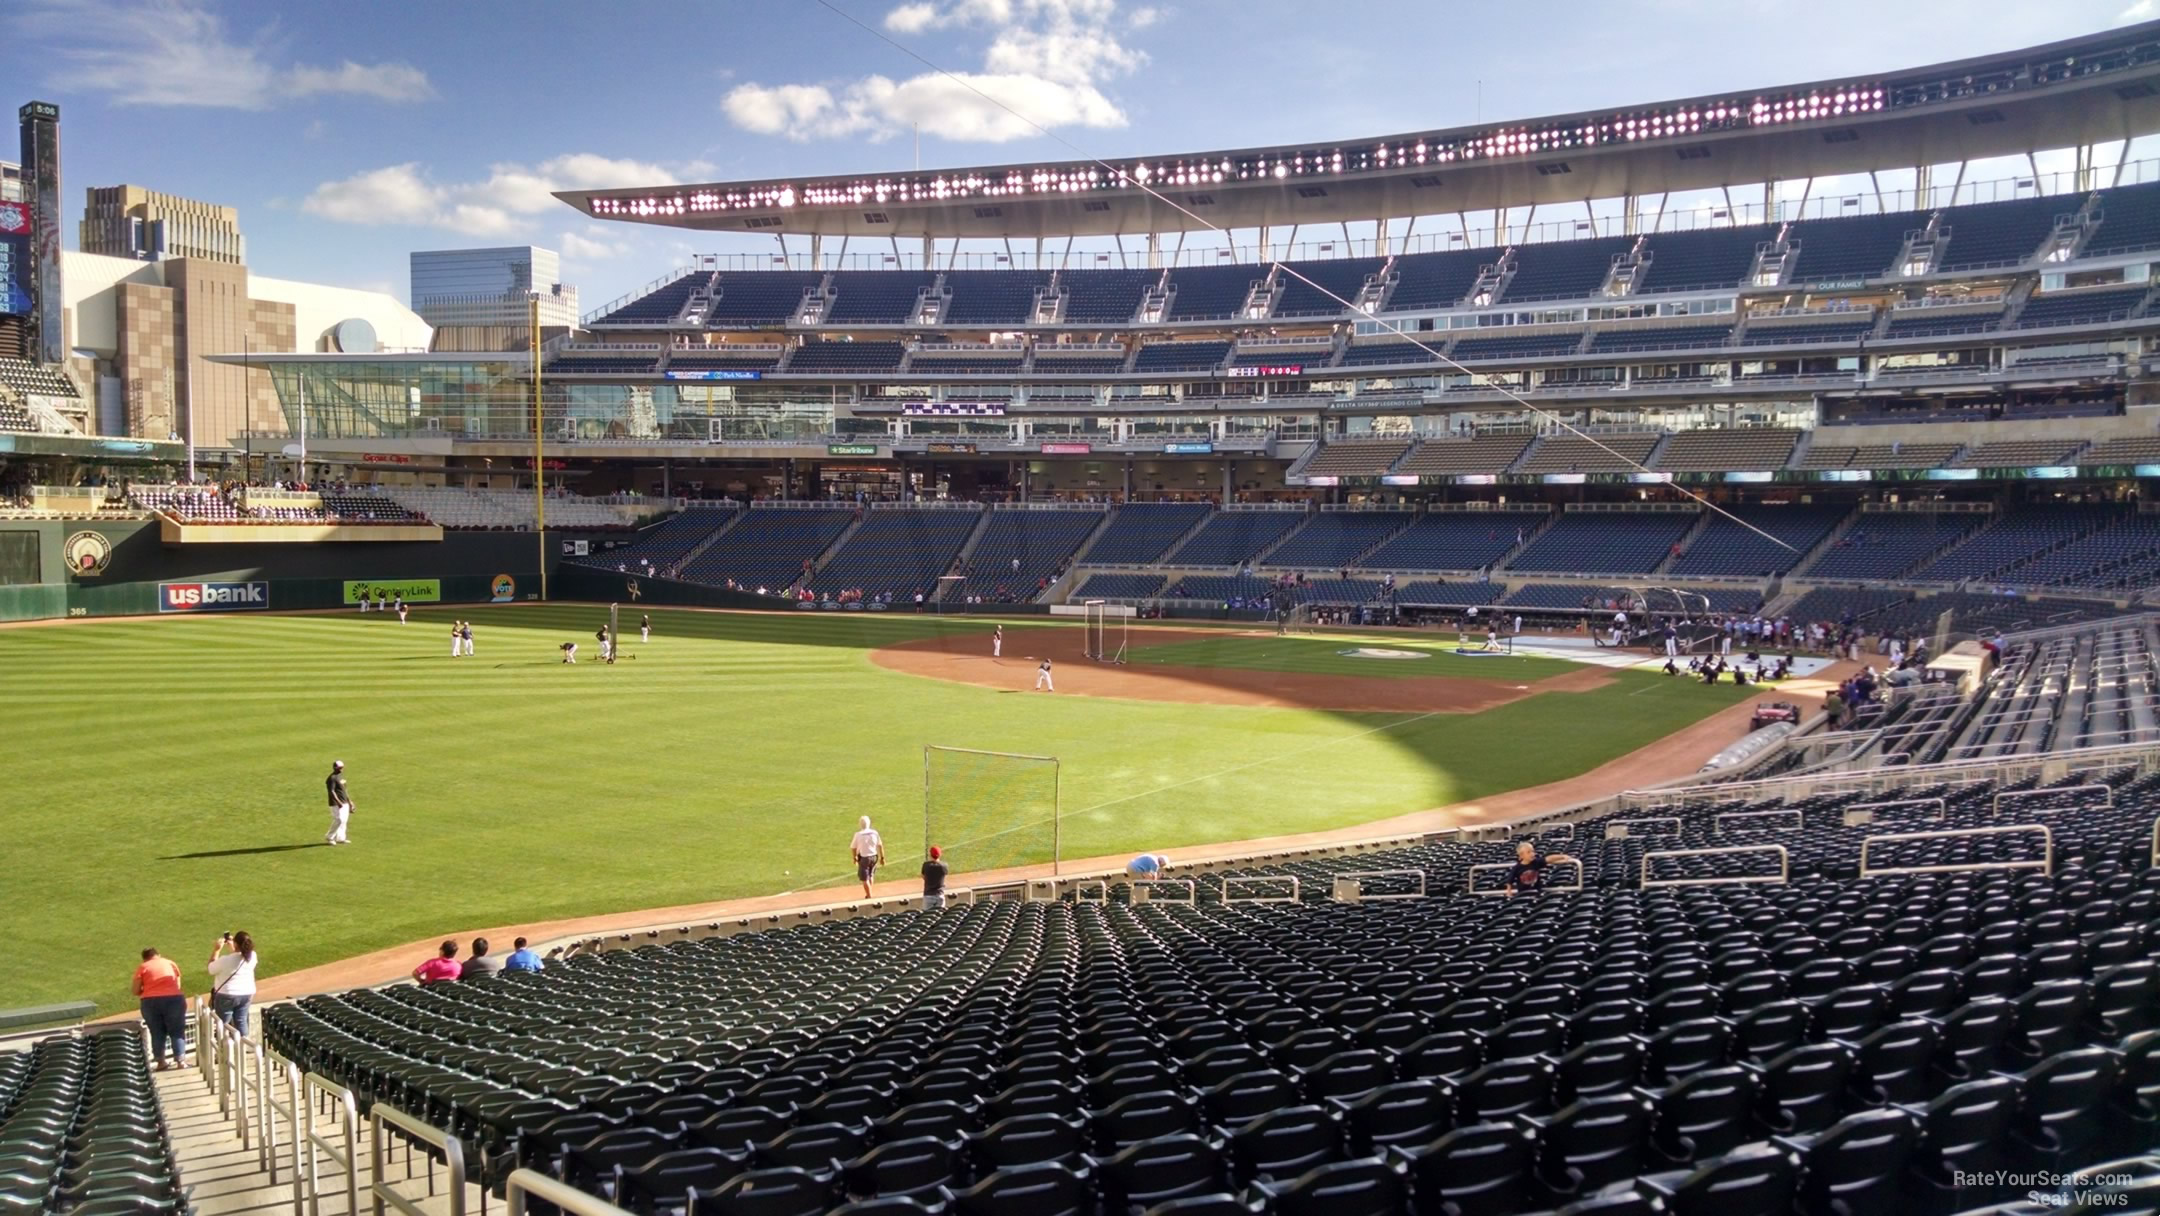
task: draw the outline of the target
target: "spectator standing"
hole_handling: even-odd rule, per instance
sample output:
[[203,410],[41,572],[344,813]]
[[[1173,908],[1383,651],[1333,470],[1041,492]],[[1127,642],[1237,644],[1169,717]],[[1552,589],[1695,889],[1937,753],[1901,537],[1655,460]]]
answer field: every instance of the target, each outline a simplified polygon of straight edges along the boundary
[[412,978],[422,984],[455,981],[459,979],[463,969],[456,957],[459,945],[453,940],[445,940],[439,947],[437,956],[427,960],[413,970]]
[[470,979],[495,976],[503,970],[504,965],[501,959],[489,954],[490,945],[487,939],[483,937],[472,939],[469,956],[461,963],[460,979]]
[[131,987],[138,998],[141,1017],[151,1036],[151,1055],[158,1071],[167,1070],[166,1047],[170,1044],[171,1068],[185,1068],[186,1001],[180,967],[153,948],[144,948]]
[[872,898],[872,883],[875,871],[886,859],[881,836],[874,828],[870,816],[860,816],[859,828],[851,840],[850,851],[865,898]]
[[945,901],[945,886],[949,871],[947,865],[943,862],[941,849],[937,846],[930,846],[928,856],[921,868],[923,883],[923,910],[928,911],[943,908]]
[[502,969],[506,972],[541,972],[544,968],[544,963],[540,956],[528,947],[527,939],[521,935],[515,939],[513,952],[505,958]]
[[258,959],[251,936],[246,930],[225,934],[214,946],[207,966],[212,982],[211,997],[212,1010],[219,1018],[244,1036],[248,1029],[248,1009],[255,993]]

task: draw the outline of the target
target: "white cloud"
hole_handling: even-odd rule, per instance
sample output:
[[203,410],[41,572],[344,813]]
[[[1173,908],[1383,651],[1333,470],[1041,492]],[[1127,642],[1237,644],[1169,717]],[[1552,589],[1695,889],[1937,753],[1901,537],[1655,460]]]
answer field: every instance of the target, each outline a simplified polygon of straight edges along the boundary
[[48,80],[59,89],[107,95],[115,104],[263,110],[288,99],[330,95],[357,96],[398,103],[426,100],[436,95],[424,71],[403,63],[317,65],[285,62],[270,27],[241,42],[232,38],[221,15],[186,0],[32,0],[16,13],[15,26],[29,44],[43,48],[49,65]]
[[656,164],[574,152],[531,166],[507,162],[494,164],[485,180],[442,184],[430,179],[417,161],[363,171],[345,179],[320,184],[302,201],[302,211],[338,222],[367,225],[393,224],[440,228],[472,236],[498,237],[524,232],[536,215],[561,205],[552,196],[553,190],[667,184],[710,170],[710,166],[694,162],[673,170]]
[[558,238],[559,251],[568,258],[589,261],[611,259],[631,252],[630,246],[624,243],[598,239],[572,231],[563,231]]
[[[927,73],[898,81],[874,74],[851,81],[769,85],[745,82],[723,96],[722,111],[736,126],[754,133],[803,140],[855,137],[885,139],[915,129],[953,141],[1002,142],[1037,135],[1039,130],[1064,126],[1111,128],[1126,126],[1126,113],[1102,89],[1103,82],[1133,73],[1146,64],[1147,55],[1124,44],[1113,28],[1118,0],[910,0],[886,12],[883,26],[896,34],[911,35],[946,29],[986,29],[992,33],[979,72]],[[1127,15],[1129,28],[1145,29],[1161,18],[1159,8],[1140,8]]]
[[2119,25],[2136,23],[2152,19],[2160,9],[2160,4],[2156,4],[2156,0],[2135,0],[2117,15],[2115,23]]

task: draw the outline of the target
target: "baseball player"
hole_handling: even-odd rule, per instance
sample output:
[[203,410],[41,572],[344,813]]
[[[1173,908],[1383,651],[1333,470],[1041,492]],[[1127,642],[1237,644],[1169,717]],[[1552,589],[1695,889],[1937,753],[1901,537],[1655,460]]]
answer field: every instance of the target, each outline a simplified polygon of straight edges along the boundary
[[460,639],[464,655],[469,657],[475,654],[472,626],[468,620],[461,623]]
[[1052,661],[1046,656],[1039,664],[1037,679],[1034,686],[1036,690],[1055,692],[1052,674]]
[[993,659],[1001,658],[1003,638],[1002,624],[994,627],[993,638]]
[[330,827],[325,837],[325,842],[333,846],[347,844],[347,824],[353,807],[350,799],[342,761],[333,761],[333,766],[325,781],[330,817]]
[[460,657],[463,650],[463,642],[461,630],[462,622],[453,622],[451,633],[452,646],[451,651],[451,657]]
[[642,614],[641,619],[640,631],[641,643],[650,643],[651,625],[649,614]]

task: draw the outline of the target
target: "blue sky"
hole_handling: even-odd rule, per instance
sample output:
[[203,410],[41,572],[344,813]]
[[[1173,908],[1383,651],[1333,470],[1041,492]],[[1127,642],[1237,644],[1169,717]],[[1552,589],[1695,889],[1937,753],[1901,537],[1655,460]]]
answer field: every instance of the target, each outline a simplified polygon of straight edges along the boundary
[[[529,242],[555,247],[589,308],[661,276],[693,253],[773,249],[771,243],[589,221],[547,197],[548,189],[880,170],[910,165],[919,126],[922,164],[933,167],[1075,156],[811,0],[689,2],[284,4],[201,0],[15,0],[0,9],[0,75],[17,95],[60,104],[69,245],[85,187],[126,182],[237,206],[257,273],[404,292],[409,250]],[[1970,0],[1953,8],[1904,0],[1615,0],[1517,5],[1438,0],[1368,0],[1342,7],[1271,0],[834,0],[838,7],[1022,110],[1086,154],[1116,156],[1380,134],[1474,122],[1491,121],[1889,69],[2024,46],[2157,15],[2156,0]]]

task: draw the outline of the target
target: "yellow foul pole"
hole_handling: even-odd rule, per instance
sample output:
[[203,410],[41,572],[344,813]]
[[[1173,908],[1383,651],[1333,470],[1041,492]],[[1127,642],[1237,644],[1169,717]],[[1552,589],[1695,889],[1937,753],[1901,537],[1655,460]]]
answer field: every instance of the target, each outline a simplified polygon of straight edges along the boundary
[[529,300],[529,329],[531,342],[533,399],[533,424],[535,451],[533,471],[534,475],[540,587],[540,599],[545,602],[548,598],[548,555],[545,530],[541,341],[538,298],[536,294]]

